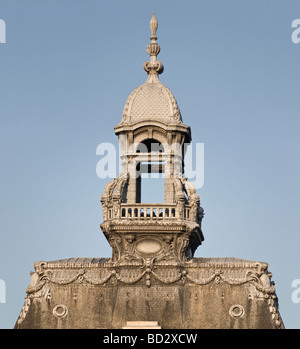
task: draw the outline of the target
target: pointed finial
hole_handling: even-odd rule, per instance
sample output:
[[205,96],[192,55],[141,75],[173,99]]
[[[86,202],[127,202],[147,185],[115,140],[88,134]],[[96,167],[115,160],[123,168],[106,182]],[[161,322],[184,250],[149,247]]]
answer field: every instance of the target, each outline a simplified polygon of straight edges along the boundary
[[156,32],[158,27],[158,23],[157,19],[155,15],[155,14],[154,12],[150,22],[151,35],[150,40],[151,38],[152,42],[156,42],[154,41],[157,40]]
[[147,51],[150,56],[150,62],[144,62],[144,68],[148,75],[149,74],[152,78],[148,81],[156,81],[157,75],[163,72],[163,65],[159,60],[158,62],[156,58],[160,51],[160,46],[156,43],[157,38],[156,33],[158,26],[158,22],[155,13],[153,13],[150,23],[151,35],[150,39],[152,39],[150,43],[147,47]]

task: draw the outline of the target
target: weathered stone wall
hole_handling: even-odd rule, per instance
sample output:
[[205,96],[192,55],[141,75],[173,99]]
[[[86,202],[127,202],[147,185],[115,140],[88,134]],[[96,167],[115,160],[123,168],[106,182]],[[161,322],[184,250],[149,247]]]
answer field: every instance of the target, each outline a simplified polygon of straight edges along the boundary
[[27,290],[26,300],[15,328],[94,328],[119,329],[125,326],[127,321],[158,321],[163,329],[184,329],[227,328],[231,329],[254,328],[284,328],[279,314],[275,290],[265,269],[266,264],[251,262],[226,262],[219,263],[211,258],[209,263],[195,259],[182,267],[158,266],[146,272],[139,268],[111,268],[104,263],[84,268],[82,263],[45,263],[42,267],[38,265]]

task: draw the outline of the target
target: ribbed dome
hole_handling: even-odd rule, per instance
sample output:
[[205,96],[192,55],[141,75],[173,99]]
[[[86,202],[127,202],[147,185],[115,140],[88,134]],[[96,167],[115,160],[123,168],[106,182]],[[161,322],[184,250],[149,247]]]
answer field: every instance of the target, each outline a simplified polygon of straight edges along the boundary
[[122,123],[127,123],[131,124],[139,121],[152,120],[162,121],[168,124],[177,124],[182,122],[180,111],[175,98],[170,90],[157,79],[148,79],[145,83],[136,88],[130,95],[124,107],[123,114]]

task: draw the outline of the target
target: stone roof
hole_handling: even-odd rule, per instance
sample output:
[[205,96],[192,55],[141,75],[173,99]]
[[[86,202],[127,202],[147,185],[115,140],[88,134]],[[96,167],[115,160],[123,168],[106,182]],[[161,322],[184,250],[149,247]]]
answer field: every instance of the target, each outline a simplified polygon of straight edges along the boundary
[[162,84],[159,80],[152,82],[148,80],[138,87],[131,93],[126,102],[123,112],[123,122],[132,124],[139,121],[152,120],[162,121],[167,124],[172,123],[181,123],[182,121],[181,114],[175,98],[169,88]]
[[108,258],[76,258],[72,257],[74,258],[68,258],[51,261],[47,262],[50,263],[104,263],[108,261]]
[[[233,268],[237,267],[242,268],[248,268],[255,267],[259,265],[263,266],[267,268],[268,264],[264,262],[250,260],[232,257],[198,257],[192,259],[185,264],[188,265],[194,265],[200,267],[228,267]],[[76,267],[76,266],[80,267],[84,264],[94,264],[96,267],[96,264],[104,264],[109,262],[112,260],[109,258],[101,258],[97,257],[93,258],[92,257],[86,258],[78,258],[74,257],[72,258],[68,258],[50,261],[46,262],[48,266],[55,267],[55,265],[63,265]]]

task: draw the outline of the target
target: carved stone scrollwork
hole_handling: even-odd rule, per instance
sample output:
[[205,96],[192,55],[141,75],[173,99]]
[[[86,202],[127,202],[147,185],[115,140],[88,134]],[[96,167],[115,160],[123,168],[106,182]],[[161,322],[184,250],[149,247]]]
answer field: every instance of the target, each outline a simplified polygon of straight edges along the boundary
[[188,200],[191,207],[192,217],[192,219],[196,221],[197,223],[201,224],[202,219],[204,215],[204,211],[202,207],[200,205],[200,198],[198,194],[197,195],[196,190],[193,184],[186,179],[188,178],[182,178],[182,183],[185,190],[188,196]]
[[120,216],[120,207],[121,199],[119,198],[115,199],[113,199],[113,211],[114,217],[119,218]]
[[106,184],[104,192],[102,196],[101,197],[101,202],[106,203],[110,200],[111,200],[112,194],[115,187],[117,183],[117,178],[114,178],[114,180]]
[[189,197],[189,201],[191,208],[191,216],[192,220],[197,220],[198,212],[200,206],[200,202],[199,195],[195,193],[191,194],[191,197]]
[[118,199],[122,197],[122,192],[123,194],[124,187],[128,180],[129,176],[127,173],[121,173],[116,182],[115,190],[114,191],[112,195],[113,199],[116,198]]
[[112,248],[112,258],[113,262],[117,262],[120,260],[122,251],[122,240],[120,236],[116,234],[110,234],[109,238],[109,242]]
[[157,74],[161,74],[163,72],[164,68],[162,62],[160,61],[153,62],[145,61],[143,65],[144,70],[148,73],[146,74],[151,74],[151,72],[153,72]]
[[172,265],[172,262],[176,261],[177,263],[178,261],[176,257],[174,242],[174,238],[173,234],[164,234],[166,235],[161,235],[162,243],[163,241],[163,246],[162,253],[155,258],[155,262],[164,262],[165,265]]
[[129,177],[129,173],[121,173],[119,177],[110,182],[106,185],[104,193],[101,197],[101,201],[102,205],[104,222],[109,219],[108,214],[109,209],[111,209],[113,216],[110,217],[110,219],[115,218],[120,218],[121,210],[121,203],[125,187],[128,182]]
[[272,314],[272,318],[276,328],[280,329],[284,328],[284,326],[280,315],[278,309],[278,300],[276,295],[274,294],[273,294],[268,297],[268,302],[270,313]]
[[185,261],[187,258],[187,254],[186,254],[190,239],[189,234],[182,234],[177,240],[178,248],[177,246],[178,259],[181,261]]
[[134,243],[136,240],[136,235],[134,234],[126,234],[123,238],[123,242],[122,247],[123,245],[123,251],[122,251],[120,260],[119,260],[115,262],[119,265],[125,265],[129,263],[127,262],[135,262],[142,263],[142,258],[138,256],[137,255],[135,249]]
[[29,285],[26,289],[26,293],[30,295],[35,293],[41,290],[45,284],[47,280],[47,276],[44,272],[44,267],[46,264],[46,262],[38,262],[34,264],[34,267],[35,271],[34,272],[30,272],[31,278],[30,284]]
[[179,200],[184,199],[184,195],[182,182],[180,177],[178,176],[171,176],[171,177],[173,181],[175,190],[175,194],[176,202]]
[[25,319],[26,316],[28,312],[31,302],[31,301],[30,297],[26,296],[24,304],[22,308],[19,316],[17,320],[15,328],[20,328],[20,326]]

